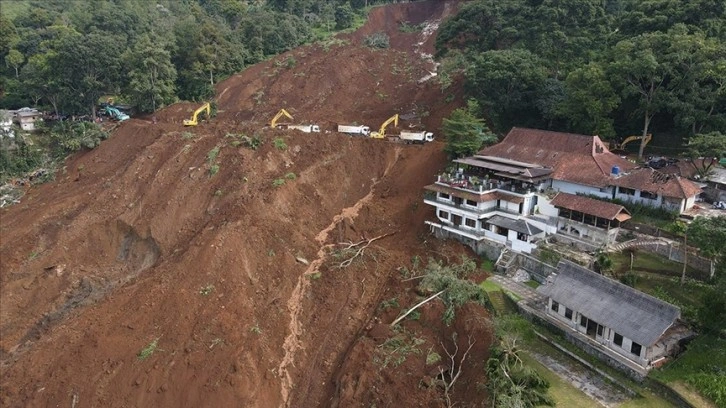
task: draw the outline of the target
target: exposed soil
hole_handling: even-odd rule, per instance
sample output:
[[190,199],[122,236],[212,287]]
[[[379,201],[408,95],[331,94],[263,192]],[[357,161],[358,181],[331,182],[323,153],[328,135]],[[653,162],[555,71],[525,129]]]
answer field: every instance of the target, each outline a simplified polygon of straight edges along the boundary
[[[71,157],[53,182],[31,188],[19,204],[0,210],[1,233],[0,260],[0,405],[7,407],[83,406],[416,407],[444,407],[443,392],[434,379],[451,366],[443,348],[453,350],[452,335],[456,331],[460,350],[466,349],[469,334],[475,343],[452,398],[463,406],[480,405],[487,397],[480,387],[491,338],[486,310],[471,305],[461,310],[451,328],[441,324],[442,303],[433,301],[422,308],[418,320],[408,319],[394,332],[387,324],[422,297],[414,292],[416,281],[402,281],[400,267],[412,267],[413,256],[456,259],[464,251],[459,244],[432,239],[423,221],[432,213],[422,202],[422,190],[446,164],[441,142],[410,146],[331,133],[312,134],[263,128],[272,115],[282,106],[294,113],[296,122],[311,121],[330,131],[334,123],[364,123],[373,127],[394,113],[417,113],[422,126],[437,133],[442,119],[461,103],[459,84],[443,91],[432,81],[418,82],[433,68],[420,54],[433,52],[433,36],[399,32],[399,23],[435,22],[453,11],[455,2],[399,3],[373,10],[366,27],[344,37],[349,43],[326,51],[320,46],[303,47],[227,79],[217,87],[218,116],[191,129],[180,124],[197,105],[180,103],[157,113],[158,124],[136,118],[125,122],[97,149]],[[380,237],[347,267],[338,267],[352,253],[339,250],[342,243]],[[365,35],[384,30],[391,38],[391,49],[373,51],[360,45]],[[238,144],[229,134],[257,134],[264,142],[257,151]],[[394,337],[412,345],[404,358],[385,343]],[[427,366],[426,359],[434,351],[444,358]],[[292,67],[277,63],[290,55],[297,61]],[[444,102],[451,93],[454,103]]]

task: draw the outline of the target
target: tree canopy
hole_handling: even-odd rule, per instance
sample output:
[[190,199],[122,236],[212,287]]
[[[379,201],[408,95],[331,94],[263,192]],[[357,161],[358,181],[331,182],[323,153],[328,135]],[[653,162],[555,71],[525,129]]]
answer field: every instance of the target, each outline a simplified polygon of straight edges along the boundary
[[[465,72],[468,96],[477,99],[495,131],[503,133],[513,126],[527,126],[561,131],[600,135],[604,138],[616,140],[631,135],[654,134],[650,146],[661,145],[679,146],[695,135],[721,131],[726,127],[726,7],[723,2],[708,0],[656,0],[644,2],[636,0],[576,1],[474,0],[463,5],[458,14],[443,23],[436,41],[437,53],[444,69],[452,66]],[[448,58],[457,58],[457,64],[447,64]],[[445,71],[440,78],[449,78]],[[643,142],[638,153],[643,154]]]
[[180,99],[201,100],[210,97],[216,83],[252,64],[316,39],[332,30],[350,27],[361,7],[386,1],[303,0],[240,1],[236,0],[127,0],[94,2],[91,8],[86,0],[25,0],[28,6],[16,16],[0,15],[0,87],[3,91],[0,108],[39,107],[70,115],[93,114],[100,95],[117,95],[143,112],[149,112]]

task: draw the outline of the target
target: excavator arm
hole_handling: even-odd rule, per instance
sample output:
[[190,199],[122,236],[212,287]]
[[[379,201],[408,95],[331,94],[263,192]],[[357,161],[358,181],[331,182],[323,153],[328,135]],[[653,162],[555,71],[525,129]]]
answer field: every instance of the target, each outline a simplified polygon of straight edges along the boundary
[[270,122],[270,126],[271,128],[275,128],[277,124],[277,121],[283,116],[287,117],[288,119],[293,120],[293,116],[291,115],[283,108],[276,114]]
[[391,117],[382,123],[382,124],[378,132],[371,132],[370,137],[378,139],[382,139],[386,137],[385,136],[386,128],[392,123],[394,123],[394,127],[398,127],[399,115],[400,114],[396,114]]
[[[643,136],[630,136],[626,138],[617,146],[619,150],[624,150],[626,145],[634,141],[643,139]],[[645,145],[647,145],[652,138],[652,134],[647,134],[645,138]]]
[[206,112],[208,119],[211,114],[211,107],[210,103],[206,103],[203,105],[194,112],[191,119],[186,119],[183,121],[183,125],[186,126],[196,126],[198,123],[198,115],[204,111],[206,111]]

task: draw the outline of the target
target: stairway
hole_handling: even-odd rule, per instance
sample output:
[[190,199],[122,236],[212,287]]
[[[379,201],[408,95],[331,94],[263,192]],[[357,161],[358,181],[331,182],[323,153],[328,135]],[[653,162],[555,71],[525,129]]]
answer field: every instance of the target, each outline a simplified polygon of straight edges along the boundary
[[509,271],[509,267],[517,255],[507,248],[504,248],[501,253],[494,266],[495,272],[501,274],[505,274]]

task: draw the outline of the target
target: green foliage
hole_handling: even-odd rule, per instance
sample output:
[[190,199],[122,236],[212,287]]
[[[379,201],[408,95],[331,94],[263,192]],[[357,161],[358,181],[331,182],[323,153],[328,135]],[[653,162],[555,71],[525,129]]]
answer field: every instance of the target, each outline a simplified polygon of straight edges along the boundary
[[547,393],[550,384],[529,366],[524,365],[519,355],[522,351],[517,345],[517,338],[510,334],[498,339],[498,345],[491,348],[491,356],[487,362],[486,374],[488,379],[487,388],[494,408],[499,408],[555,406],[555,403]]
[[387,34],[382,32],[379,32],[369,35],[364,38],[364,44],[371,48],[380,48],[382,49],[389,48],[390,44],[390,40]]
[[97,124],[88,122],[73,122],[66,121],[56,123],[49,130],[50,141],[54,152],[59,155],[63,155],[83,149],[83,148],[92,149],[100,145],[101,141],[108,138],[109,133],[103,130],[101,126]]
[[209,295],[213,292],[215,288],[214,285],[210,284],[208,284],[200,289],[199,291],[200,295],[204,296],[208,296]]
[[440,360],[441,362],[441,355],[434,351],[430,350],[428,351],[426,358],[426,365],[430,365],[437,364]]
[[340,30],[347,29],[353,25],[355,18],[355,14],[351,6],[347,3],[342,3],[336,7],[335,12],[335,29]]
[[686,351],[676,359],[660,369],[654,371],[652,375],[660,380],[668,382],[684,380],[695,388],[703,395],[710,399],[718,406],[726,406],[726,388],[723,380],[726,375],[726,337],[708,333],[700,336],[688,344]]
[[419,32],[423,29],[421,24],[417,25],[413,25],[406,21],[404,21],[399,24],[399,31],[405,33],[412,33]]
[[561,258],[561,255],[555,251],[546,247],[542,247],[537,250],[539,260],[549,265],[556,266],[559,262]]
[[210,177],[215,175],[219,172],[220,168],[221,167],[217,164],[214,164],[210,166],[209,171]]
[[714,131],[706,134],[697,134],[690,138],[686,146],[687,150],[686,154],[690,162],[701,177],[706,177],[718,162],[722,158],[726,158],[726,135],[718,131]]
[[280,187],[284,185],[286,181],[284,178],[278,178],[273,180],[272,185],[274,187]]
[[442,318],[446,325],[450,325],[454,320],[456,310],[469,301],[473,301],[481,304],[485,304],[486,298],[481,288],[473,282],[467,279],[476,269],[476,264],[472,259],[463,258],[460,264],[453,264],[445,265],[434,260],[430,260],[424,269],[424,277],[419,284],[419,290],[429,293],[436,293],[443,290],[444,291],[439,297],[443,302],[445,306],[445,310]]
[[281,150],[282,151],[287,150],[288,147],[284,139],[280,137],[278,137],[273,140],[273,145],[277,150]]
[[400,326],[395,326],[393,336],[385,340],[382,344],[377,346],[373,360],[375,364],[379,365],[380,371],[390,366],[396,368],[405,362],[408,356],[412,354],[418,355],[422,353],[420,347],[426,341],[415,336],[415,334],[406,330]]
[[159,338],[156,338],[145,347],[137,354],[137,358],[142,361],[148,358],[149,357],[157,350]]
[[141,112],[153,112],[175,101],[174,83],[177,77],[176,69],[171,61],[171,53],[158,45],[159,37],[154,42],[148,35],[144,35],[134,44],[132,49],[128,49],[123,56],[129,79],[126,88],[126,93],[129,97],[130,102]]
[[394,297],[387,300],[382,301],[380,305],[379,304],[379,309],[385,311],[394,308],[400,308],[397,297]]
[[474,154],[484,146],[496,143],[498,139],[488,128],[482,119],[477,117],[478,105],[475,100],[470,100],[467,109],[458,108],[451,113],[450,117],[443,120],[442,131],[447,138],[447,142],[444,151],[452,158],[457,158]]
[[476,0],[462,5],[458,13],[441,24],[436,41],[437,56],[442,57],[439,78],[444,86],[459,72],[465,72],[467,96],[477,99],[496,131],[506,131],[512,126],[526,126],[597,135],[607,138],[635,134],[653,133],[656,137],[670,133],[687,137],[726,129],[726,33],[726,10],[721,2],[698,0],[694,2],[652,1],[603,2],[594,0],[575,2],[549,2],[517,0],[492,1]]
[[210,165],[213,164],[219,154],[220,148],[219,146],[216,146],[208,152],[207,156],[207,160]]
[[294,180],[298,177],[297,176],[294,172],[290,172],[285,174],[284,178],[288,180]]
[[14,141],[14,147],[8,138],[0,138],[0,182],[4,182],[10,177],[20,176],[42,165],[47,162],[44,152],[30,144],[30,142],[25,136],[17,135]]

